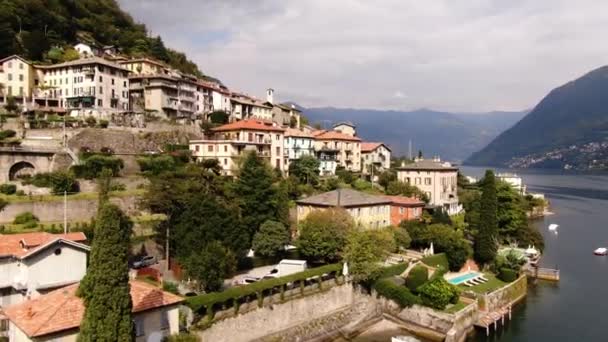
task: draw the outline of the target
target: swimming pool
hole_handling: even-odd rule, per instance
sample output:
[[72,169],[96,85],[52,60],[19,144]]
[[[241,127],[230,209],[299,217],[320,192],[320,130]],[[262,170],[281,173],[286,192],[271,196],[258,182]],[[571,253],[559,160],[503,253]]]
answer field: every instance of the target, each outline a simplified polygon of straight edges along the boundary
[[463,283],[467,281],[475,278],[481,275],[480,273],[474,272],[469,272],[450,279],[447,279],[448,282],[454,285],[457,285]]

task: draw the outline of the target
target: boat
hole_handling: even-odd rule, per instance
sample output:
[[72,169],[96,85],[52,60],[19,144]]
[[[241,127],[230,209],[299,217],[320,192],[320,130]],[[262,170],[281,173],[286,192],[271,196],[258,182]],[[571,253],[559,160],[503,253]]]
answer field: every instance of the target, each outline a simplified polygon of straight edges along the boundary
[[420,340],[414,337],[408,336],[404,336],[400,335],[402,336],[396,336],[391,338],[391,342],[421,342]]
[[598,248],[593,252],[595,255],[602,256],[608,255],[608,249],[603,247],[599,248]]
[[554,224],[550,224],[548,227],[549,230],[551,231],[555,231],[559,226],[560,225]]

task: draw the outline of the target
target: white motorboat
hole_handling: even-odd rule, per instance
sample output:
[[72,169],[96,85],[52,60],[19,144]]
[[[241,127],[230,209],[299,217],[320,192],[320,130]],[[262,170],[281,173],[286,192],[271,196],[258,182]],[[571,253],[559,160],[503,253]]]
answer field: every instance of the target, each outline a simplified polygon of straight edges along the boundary
[[595,255],[602,256],[608,255],[608,249],[603,247],[599,248],[598,248],[593,252]]
[[391,338],[391,342],[420,342],[420,340],[414,337],[408,336],[396,336]]
[[560,225],[554,224],[550,224],[548,227],[549,231],[556,231],[559,226]]

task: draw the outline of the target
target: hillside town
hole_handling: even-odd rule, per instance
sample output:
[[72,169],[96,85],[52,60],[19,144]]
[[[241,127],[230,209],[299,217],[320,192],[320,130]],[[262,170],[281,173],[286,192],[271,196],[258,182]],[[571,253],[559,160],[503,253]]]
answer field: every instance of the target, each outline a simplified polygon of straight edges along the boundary
[[[458,167],[438,157],[394,158],[390,145],[361,137],[354,122],[337,122],[329,128],[309,122],[295,103],[277,101],[274,89],[268,88],[264,100],[230,89],[215,78],[189,75],[149,57],[129,58],[113,48],[76,44],[77,59],[54,64],[37,64],[15,55],[0,59],[0,163],[0,340],[17,341],[131,340],[136,341],[246,341],[259,338],[314,339],[331,326],[342,327],[333,333],[348,336],[385,314],[411,325],[410,332],[448,341],[462,341],[476,326],[488,333],[525,295],[526,277],[536,271],[543,244],[542,236],[528,224],[526,214],[547,204],[544,200],[527,195],[524,185],[488,171],[483,179],[470,181],[461,174]],[[289,313],[283,325],[238,332],[238,321],[277,321],[286,301],[298,301],[318,311],[313,318]],[[324,317],[321,329],[298,329]],[[441,329],[427,322],[438,319],[444,322]],[[115,309],[111,322],[101,319]],[[499,213],[509,217],[497,223]]]

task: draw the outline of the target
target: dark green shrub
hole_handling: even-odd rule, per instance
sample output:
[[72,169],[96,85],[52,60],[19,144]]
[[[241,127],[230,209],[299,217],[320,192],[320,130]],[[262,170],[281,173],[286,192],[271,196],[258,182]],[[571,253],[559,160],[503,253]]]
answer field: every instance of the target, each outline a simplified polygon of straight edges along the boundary
[[6,183],[8,184],[4,184],[0,185],[0,193],[8,195],[16,194],[15,193],[17,189],[16,185]]
[[167,337],[166,341],[169,342],[199,342],[201,341],[200,337],[194,334],[186,333],[181,333],[179,334],[171,335]]
[[13,223],[14,224],[25,224],[29,222],[38,222],[39,220],[37,217],[30,212],[24,212],[19,214],[14,218]]
[[17,196],[24,196],[26,195],[24,191],[22,190],[17,190],[15,194]]
[[12,130],[8,129],[10,130],[1,130],[0,133],[0,140],[6,139],[7,138],[11,138],[16,136],[16,131]]
[[86,118],[85,121],[89,128],[90,127],[95,127],[97,122],[97,120],[92,116],[90,116]]
[[518,277],[517,271],[507,268],[501,268],[498,277],[501,280],[507,282],[511,282],[515,281]]
[[122,183],[112,183],[110,187],[110,191],[125,191],[126,189],[126,185]]
[[163,285],[163,290],[171,293],[179,295],[178,285],[172,282],[164,282]]
[[450,303],[457,303],[459,298],[459,290],[454,286],[448,283],[443,277],[440,277],[428,282],[418,289],[419,294],[422,301],[423,305],[431,307],[435,309],[442,310]]
[[146,174],[157,175],[163,172],[167,171],[171,171],[175,170],[176,166],[175,160],[172,156],[166,155],[162,155],[158,156],[151,156],[136,158],[142,172]]
[[107,128],[109,125],[109,121],[107,120],[100,120],[99,123],[99,127],[102,128]]
[[418,288],[428,281],[428,270],[426,267],[418,265],[413,268],[408,275],[406,279],[405,284],[412,292],[416,293]]
[[413,294],[407,287],[396,284],[391,278],[384,278],[379,280],[374,283],[373,288],[380,296],[393,300],[403,308],[412,306],[412,305],[421,303],[420,298]]
[[120,171],[124,166],[124,162],[120,158],[108,155],[95,154],[89,156],[81,162],[81,164],[73,166],[72,169],[77,178],[93,179],[99,176],[104,168],[111,170],[113,178],[119,175]]

